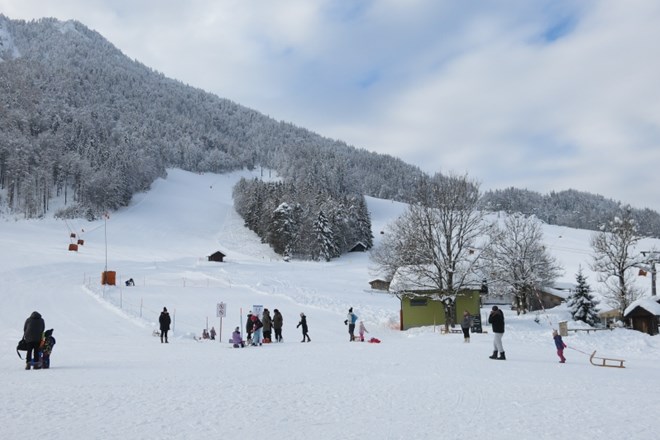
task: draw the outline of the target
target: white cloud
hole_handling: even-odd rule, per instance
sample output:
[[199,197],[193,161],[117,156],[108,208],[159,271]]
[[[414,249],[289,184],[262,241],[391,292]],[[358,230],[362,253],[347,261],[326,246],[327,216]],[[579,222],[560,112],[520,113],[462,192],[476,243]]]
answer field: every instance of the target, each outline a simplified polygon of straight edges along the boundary
[[431,172],[466,171],[484,183],[484,188],[518,186],[544,192],[572,187],[660,210],[660,198],[649,196],[660,184],[653,165],[660,162],[660,121],[660,89],[656,86],[660,65],[655,46],[660,39],[660,4],[653,0],[604,0],[527,2],[520,0],[460,3],[436,0],[359,2],[289,0],[278,2],[196,0],[183,5],[177,1],[64,1],[52,2],[0,0],[0,9],[11,18],[53,17],[78,20],[101,33],[128,55],[165,74],[268,114],[363,148],[398,156]]

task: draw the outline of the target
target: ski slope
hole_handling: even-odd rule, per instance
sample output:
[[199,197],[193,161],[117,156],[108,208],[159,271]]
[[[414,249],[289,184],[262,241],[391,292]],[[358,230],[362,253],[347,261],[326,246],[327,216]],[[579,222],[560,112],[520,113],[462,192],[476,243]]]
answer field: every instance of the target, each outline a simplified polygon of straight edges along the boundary
[[[491,361],[492,334],[475,334],[467,345],[460,335],[442,335],[431,327],[398,332],[399,300],[368,288],[374,277],[367,253],[351,254],[327,263],[284,261],[247,229],[232,207],[231,188],[240,177],[255,175],[247,172],[218,175],[169,170],[167,178],[158,180],[148,192],[135,197],[131,205],[97,222],[5,219],[0,222],[0,439],[19,439],[28,436],[55,439],[238,439],[262,436],[285,439],[421,439],[447,437],[570,439],[617,438],[656,439],[657,425],[650,414],[659,407],[657,374],[660,357],[660,339],[625,329],[566,336],[568,363],[559,365],[550,331],[569,316],[565,308],[519,317],[507,310],[504,343],[508,361]],[[284,343],[237,349],[229,348],[228,336],[255,304],[282,311]],[[41,313],[57,340],[49,370],[25,371],[14,349],[26,319],[34,309]],[[566,267],[565,280],[572,281],[579,265],[588,267],[590,232],[545,226],[547,246]],[[397,202],[368,199],[376,242],[380,231],[405,208]],[[344,320],[350,306],[381,344],[349,343]],[[174,319],[169,345],[152,336],[161,307],[166,306]],[[221,327],[215,309],[220,301],[227,305],[219,341],[196,341],[205,325]],[[625,369],[593,367],[586,353],[594,352],[627,360]],[[301,332],[296,327],[300,311],[307,315],[311,343],[300,344]],[[101,286],[101,272],[106,268],[117,272],[118,286]],[[67,251],[71,232],[85,240],[78,252]],[[205,257],[218,250],[228,255],[223,263],[208,262]],[[644,246],[659,246],[657,240],[645,240]],[[122,283],[133,277],[134,288]],[[595,276],[589,282],[596,289]]]

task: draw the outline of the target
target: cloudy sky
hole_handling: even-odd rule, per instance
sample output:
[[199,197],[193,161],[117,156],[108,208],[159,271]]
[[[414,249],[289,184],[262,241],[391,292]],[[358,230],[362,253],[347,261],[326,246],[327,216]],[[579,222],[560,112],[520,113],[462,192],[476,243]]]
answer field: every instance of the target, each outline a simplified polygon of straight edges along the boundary
[[660,2],[656,0],[470,0],[277,0],[60,0],[56,1],[0,0],[0,11],[12,19],[54,18],[75,19],[100,33],[130,57],[170,76],[266,114],[364,149],[394,155],[429,172],[465,172],[482,183],[482,189],[517,187],[543,192],[572,188],[599,194],[643,208],[660,209],[660,31]]

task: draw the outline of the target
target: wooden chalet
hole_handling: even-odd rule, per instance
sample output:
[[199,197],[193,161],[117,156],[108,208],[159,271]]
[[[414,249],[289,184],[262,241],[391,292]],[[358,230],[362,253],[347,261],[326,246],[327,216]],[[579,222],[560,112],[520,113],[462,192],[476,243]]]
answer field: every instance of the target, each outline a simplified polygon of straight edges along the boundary
[[660,297],[654,296],[639,299],[630,304],[624,312],[624,318],[627,325],[631,328],[651,335],[655,335],[659,334],[660,316]]
[[226,255],[223,253],[219,251],[217,251],[212,254],[208,256],[208,261],[217,262],[223,262]]

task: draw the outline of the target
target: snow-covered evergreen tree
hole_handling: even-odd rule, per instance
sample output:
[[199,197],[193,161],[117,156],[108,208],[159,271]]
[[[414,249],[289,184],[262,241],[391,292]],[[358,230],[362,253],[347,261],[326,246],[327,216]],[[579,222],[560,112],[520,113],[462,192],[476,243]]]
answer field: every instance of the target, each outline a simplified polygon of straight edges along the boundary
[[293,211],[289,204],[285,202],[280,204],[273,214],[272,222],[270,224],[269,242],[275,252],[282,255],[286,258],[291,258],[295,236],[297,228],[293,215]]
[[314,224],[314,229],[316,237],[315,247],[312,252],[312,255],[315,260],[323,260],[328,261],[337,254],[335,243],[334,235],[329,222],[324,212],[320,210],[317,219]]
[[576,281],[577,285],[575,291],[569,297],[567,303],[569,309],[574,320],[578,321],[582,321],[592,326],[598,323],[600,319],[597,313],[596,307],[599,303],[594,297],[584,275],[581,266],[576,276]]

